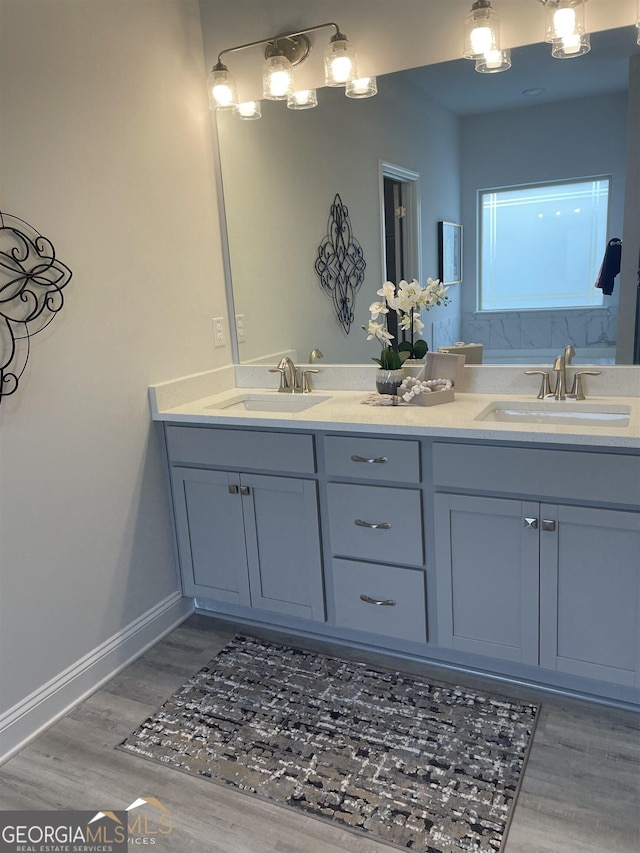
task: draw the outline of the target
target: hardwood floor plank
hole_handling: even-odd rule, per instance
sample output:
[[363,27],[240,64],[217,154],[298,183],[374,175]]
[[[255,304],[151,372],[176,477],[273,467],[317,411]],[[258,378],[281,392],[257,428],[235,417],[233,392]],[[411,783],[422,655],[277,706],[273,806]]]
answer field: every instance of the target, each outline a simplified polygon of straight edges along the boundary
[[[123,808],[139,796],[154,796],[169,809],[175,827],[171,834],[152,846],[159,853],[385,853],[396,849],[309,817],[116,749],[125,737],[227,643],[235,629],[208,617],[194,616],[0,768],[0,809],[86,809]],[[541,700],[542,711],[504,853],[637,853],[640,848],[640,715],[543,694],[531,689],[499,684],[474,677],[473,685],[518,698]],[[463,675],[437,670],[434,679],[466,683]]]

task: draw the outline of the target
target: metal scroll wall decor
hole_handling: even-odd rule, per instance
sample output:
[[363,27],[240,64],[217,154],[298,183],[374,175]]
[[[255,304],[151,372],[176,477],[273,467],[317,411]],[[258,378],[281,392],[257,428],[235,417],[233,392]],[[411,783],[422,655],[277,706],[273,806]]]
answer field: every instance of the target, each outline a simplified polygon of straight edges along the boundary
[[315,265],[315,270],[320,279],[321,287],[332,297],[338,320],[348,335],[354,318],[354,305],[356,292],[363,282],[366,265],[361,246],[353,235],[347,207],[343,204],[339,194],[336,194],[330,210],[327,233],[319,247]]
[[63,290],[73,275],[68,267],[56,258],[52,243],[22,219],[0,212],[0,400],[16,392],[30,354],[30,339],[50,323],[63,306]]

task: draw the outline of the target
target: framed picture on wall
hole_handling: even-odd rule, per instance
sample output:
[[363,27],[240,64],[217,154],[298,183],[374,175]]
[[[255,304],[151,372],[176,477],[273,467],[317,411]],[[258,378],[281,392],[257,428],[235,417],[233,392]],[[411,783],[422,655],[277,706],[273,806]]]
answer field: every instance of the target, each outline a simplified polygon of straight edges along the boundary
[[462,261],[462,248],[463,230],[461,225],[441,220],[438,225],[439,278],[442,284],[447,285],[461,283],[463,278]]

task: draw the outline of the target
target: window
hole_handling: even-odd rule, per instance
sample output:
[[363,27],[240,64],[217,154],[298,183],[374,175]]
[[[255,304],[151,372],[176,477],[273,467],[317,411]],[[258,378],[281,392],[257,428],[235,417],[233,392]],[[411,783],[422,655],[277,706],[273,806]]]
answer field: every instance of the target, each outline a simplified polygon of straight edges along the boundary
[[594,286],[606,247],[609,191],[609,177],[588,180],[480,191],[479,311],[568,308],[603,305],[602,291]]

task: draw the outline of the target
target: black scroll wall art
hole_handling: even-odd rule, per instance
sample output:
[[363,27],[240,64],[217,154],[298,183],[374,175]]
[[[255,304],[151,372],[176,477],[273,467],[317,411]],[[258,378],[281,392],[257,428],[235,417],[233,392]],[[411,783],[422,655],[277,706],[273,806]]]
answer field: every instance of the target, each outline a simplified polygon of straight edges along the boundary
[[330,210],[327,233],[319,247],[315,264],[315,270],[320,279],[321,286],[332,298],[339,323],[348,335],[354,317],[354,306],[356,292],[363,282],[366,265],[361,246],[353,235],[347,207],[343,204],[339,194],[336,194]]
[[16,392],[30,354],[30,339],[50,323],[63,306],[63,290],[73,275],[68,267],[56,258],[53,244],[21,218],[0,212],[0,400]]

